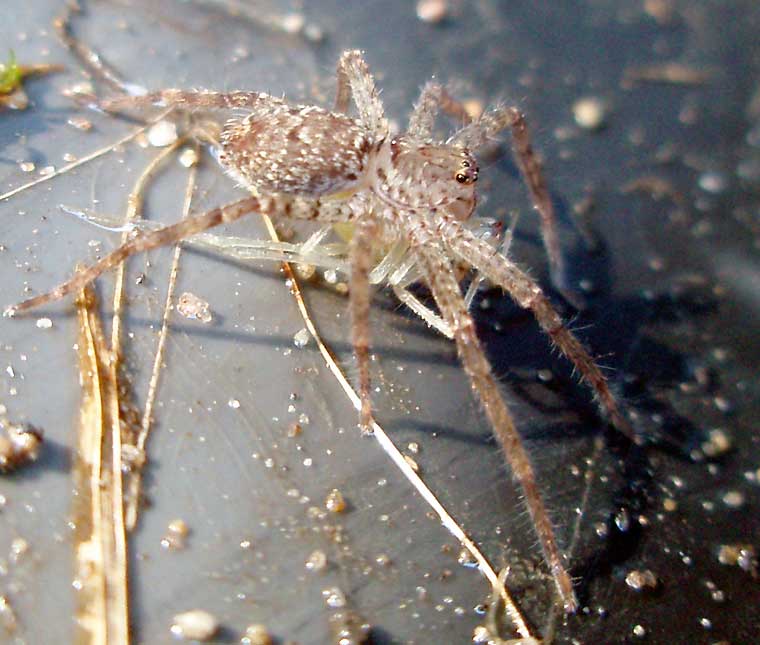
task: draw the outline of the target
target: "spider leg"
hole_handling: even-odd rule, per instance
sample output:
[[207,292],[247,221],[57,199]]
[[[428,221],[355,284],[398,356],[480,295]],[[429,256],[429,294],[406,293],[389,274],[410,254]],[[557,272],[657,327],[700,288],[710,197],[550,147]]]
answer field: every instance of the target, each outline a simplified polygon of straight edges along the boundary
[[366,217],[356,221],[354,233],[351,239],[349,252],[351,270],[350,279],[349,305],[351,317],[352,342],[359,372],[359,391],[361,403],[360,424],[363,432],[370,432],[372,419],[370,392],[369,343],[370,334],[369,315],[371,298],[369,276],[372,260],[372,242],[376,227],[375,223]]
[[6,308],[3,315],[9,316],[59,299],[91,282],[104,272],[112,268],[135,254],[174,243],[223,223],[231,222],[254,210],[275,217],[279,215],[301,219],[315,219],[319,217],[329,221],[349,218],[352,214],[345,203],[335,202],[325,204],[318,200],[310,200],[287,197],[280,194],[266,197],[250,196],[224,206],[215,208],[205,213],[186,218],[172,225],[150,231],[136,230],[135,236],[96,263],[80,271],[67,281],[50,291]]
[[154,106],[161,107],[173,107],[189,109],[218,109],[255,108],[263,105],[284,104],[283,100],[261,92],[245,91],[219,92],[208,90],[193,90],[165,89],[141,95],[123,95],[101,100],[97,105],[102,109],[109,112],[113,112],[131,108],[138,109]]
[[575,305],[577,299],[561,287],[565,284],[566,269],[559,242],[556,213],[548,190],[540,162],[532,146],[530,133],[523,113],[515,107],[503,106],[483,115],[477,120],[464,128],[450,138],[449,143],[475,149],[485,144],[506,127],[511,130],[513,156],[528,188],[532,202],[540,217],[541,233],[548,258],[553,282],[560,288],[568,301]]
[[619,431],[638,444],[640,440],[622,413],[610,389],[606,379],[586,349],[567,327],[539,286],[535,281],[504,255],[460,225],[454,218],[446,217],[437,229],[454,254],[482,273],[493,283],[500,286],[522,307],[531,311],[546,334],[578,371],[581,380],[587,382],[597,399],[601,409]]
[[439,240],[439,234],[422,219],[411,213],[405,213],[411,244],[418,258],[418,264],[446,321],[452,330],[461,362],[482,404],[497,439],[515,477],[522,488],[530,515],[558,592],[568,613],[576,612],[578,606],[571,580],[563,562],[563,557],[557,545],[552,526],[537,485],[534,471],[511,415],[501,395],[478,338],[473,320],[466,307],[445,248]]
[[341,55],[337,67],[337,89],[334,110],[337,112],[348,113],[349,105],[352,96],[357,107],[360,120],[364,126],[374,134],[379,141],[388,135],[389,128],[382,104],[371,73],[359,50],[347,50]]
[[409,119],[407,134],[421,141],[431,140],[433,127],[440,108],[447,114],[464,124],[469,124],[472,120],[462,103],[450,95],[444,87],[435,81],[428,81],[422,90]]

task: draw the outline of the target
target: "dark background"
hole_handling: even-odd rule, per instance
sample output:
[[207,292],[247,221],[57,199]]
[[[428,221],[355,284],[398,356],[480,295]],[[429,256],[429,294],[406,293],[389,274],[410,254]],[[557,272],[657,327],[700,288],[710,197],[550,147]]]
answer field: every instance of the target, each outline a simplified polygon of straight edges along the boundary
[[[605,428],[592,403],[528,316],[494,291],[478,314],[480,331],[536,465],[561,544],[567,547],[585,611],[567,619],[549,612],[550,590],[530,522],[449,344],[381,293],[373,313],[377,418],[403,450],[416,441],[423,478],[496,566],[511,565],[510,584],[538,632],[556,631],[556,643],[639,642],[633,628],[642,626],[650,643],[752,643],[758,630],[758,581],[750,572],[718,562],[720,545],[758,544],[758,351],[760,191],[760,11],[755,2],[452,2],[450,18],[435,26],[416,19],[413,2],[308,2],[304,13],[327,33],[321,45],[273,32],[206,4],[175,2],[90,2],[73,30],[133,82],[149,87],[252,89],[328,105],[332,98],[335,61],[346,47],[364,49],[390,116],[402,125],[421,85],[434,74],[464,98],[515,103],[527,113],[560,215],[573,288],[587,299],[583,313],[571,309],[553,288],[523,186],[507,153],[483,162],[481,214],[503,218],[514,209],[522,213],[513,253],[542,283],[605,368],[649,446],[634,449]],[[313,347],[295,349],[292,336],[304,326],[276,265],[235,263],[210,253],[185,252],[178,286],[209,301],[215,319],[209,326],[174,316],[161,383],[146,491],[151,502],[131,543],[132,622],[136,643],[168,643],[172,615],[198,606],[214,613],[225,627],[220,642],[236,642],[247,624],[263,623],[282,641],[327,642],[329,611],[321,591],[337,585],[351,608],[373,625],[373,642],[469,642],[491,592],[477,571],[457,563],[458,547],[372,439],[358,436],[355,414]],[[11,419],[31,421],[45,430],[46,448],[38,464],[1,480],[0,591],[13,605],[20,627],[6,642],[49,643],[71,632],[70,464],[79,399],[74,308],[69,300],[17,320],[0,320],[0,400]],[[130,186],[153,153],[131,145],[0,204],[0,304],[25,298],[24,285],[43,291],[72,273],[74,265],[114,246],[119,237],[79,222],[57,209],[60,204],[116,215],[124,211]],[[119,137],[132,125],[89,112],[95,128],[84,134],[66,123],[81,112],[60,91],[83,79],[77,63],[50,28],[60,2],[4,4],[0,37],[22,62],[61,62],[67,71],[28,82],[31,110],[0,113],[0,193],[28,181],[47,165],[62,166],[64,153],[80,156]],[[126,356],[138,402],[144,400],[159,328],[171,251],[162,250],[129,263]],[[324,288],[308,288],[308,300],[321,332],[352,374],[345,299]],[[168,221],[179,217],[185,172],[173,162],[149,192],[147,217]],[[627,82],[633,70],[674,61],[707,73],[699,83]],[[212,163],[205,163],[195,208],[200,211],[240,195]],[[574,125],[572,105],[584,95],[607,103],[605,128],[591,132]],[[319,521],[309,513],[333,487],[341,490],[350,504],[345,514]],[[183,518],[191,528],[187,550],[168,553],[159,543],[174,518]],[[718,460],[700,460],[699,447],[716,428],[729,434],[733,448]],[[637,593],[624,582],[628,572],[647,569],[658,577],[658,589]],[[319,548],[331,563],[324,574],[307,573],[303,562]],[[661,198],[630,186],[643,178],[667,183],[670,193]],[[265,238],[263,225],[253,216],[233,227],[236,234]],[[22,558],[10,557],[11,540],[22,537],[31,547]],[[256,3],[262,13],[295,9],[291,4]],[[289,439],[287,429],[303,413],[302,435]],[[744,499],[737,509],[724,502],[727,492]],[[49,331],[34,324],[43,314],[54,322]],[[18,163],[32,161],[37,170],[25,174]],[[113,281],[98,281],[104,296]]]

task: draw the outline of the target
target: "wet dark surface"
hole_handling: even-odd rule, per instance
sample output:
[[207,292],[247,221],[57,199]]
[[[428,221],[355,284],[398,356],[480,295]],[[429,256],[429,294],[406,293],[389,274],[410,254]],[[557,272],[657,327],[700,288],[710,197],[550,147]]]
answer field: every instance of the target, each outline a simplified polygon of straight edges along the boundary
[[[538,634],[556,630],[555,642],[751,643],[759,629],[757,575],[719,561],[721,545],[758,544],[760,472],[757,437],[760,191],[760,12],[755,3],[675,2],[597,3],[452,2],[452,16],[439,26],[419,22],[410,3],[308,2],[307,16],[328,34],[321,45],[274,33],[194,3],[93,3],[74,24],[75,34],[104,54],[129,80],[153,89],[167,86],[262,90],[327,105],[331,102],[335,60],[349,46],[364,49],[390,116],[402,125],[421,85],[434,74],[464,98],[515,103],[527,113],[562,223],[570,274],[564,286],[586,300],[582,313],[571,308],[552,285],[528,201],[508,154],[483,162],[480,214],[505,218],[513,209],[522,213],[512,254],[538,278],[607,371],[647,445],[633,448],[602,424],[588,395],[527,316],[494,290],[477,306],[480,333],[532,455],[561,543],[568,551],[584,610],[567,620],[549,612],[550,590],[530,523],[450,345],[382,294],[373,312],[377,418],[401,448],[416,460],[426,481],[496,567],[512,566],[509,583]],[[325,590],[338,586],[350,607],[373,625],[373,642],[469,642],[491,590],[477,571],[457,563],[459,548],[371,438],[360,438],[352,408],[312,345],[298,350],[292,340],[304,325],[276,265],[238,263],[207,252],[186,251],[180,265],[178,293],[188,290],[209,302],[215,320],[208,325],[174,316],[160,384],[146,489],[150,503],[131,542],[132,620],[136,643],[168,643],[172,615],[198,607],[212,611],[224,625],[223,642],[236,642],[249,623],[264,623],[282,642],[329,643]],[[9,418],[43,427],[47,442],[38,463],[1,479],[0,594],[10,599],[20,625],[0,642],[46,643],[72,631],[71,455],[79,401],[74,307],[67,301],[0,324],[0,400]],[[117,243],[119,238],[61,213],[59,205],[122,214],[131,185],[155,151],[131,145],[0,203],[0,305],[48,288]],[[57,2],[12,3],[11,20],[0,21],[0,41],[11,45],[21,62],[63,62],[67,72],[27,82],[32,109],[0,115],[0,194],[66,162],[63,154],[83,155],[122,136],[133,125],[75,108],[60,92],[82,79],[76,62],[51,33]],[[125,351],[138,405],[145,401],[172,253],[164,249],[130,263]],[[320,331],[352,373],[345,297],[314,286],[306,294]],[[168,221],[179,217],[187,171],[172,161],[150,189],[146,217]],[[201,171],[195,209],[209,208],[241,194],[210,162]],[[635,71],[671,61],[707,73],[698,83],[635,81]],[[605,127],[592,132],[574,124],[572,105],[588,95],[607,102]],[[175,517],[191,527],[187,549],[170,553],[159,543]],[[334,487],[344,492],[349,510],[322,518],[312,511]],[[731,439],[730,451],[704,460],[699,449],[716,429]],[[657,588],[638,592],[625,582],[629,572],[646,570],[657,576]],[[265,229],[254,216],[233,227],[238,235],[265,238]],[[327,554],[327,571],[312,574],[303,565],[315,549]],[[87,133],[66,125],[72,116],[86,116],[95,126]],[[30,546],[20,558],[10,552],[18,537]],[[302,434],[288,438],[288,427],[301,416]],[[108,276],[98,282],[104,297],[113,287]],[[52,320],[52,329],[37,327],[40,316]]]

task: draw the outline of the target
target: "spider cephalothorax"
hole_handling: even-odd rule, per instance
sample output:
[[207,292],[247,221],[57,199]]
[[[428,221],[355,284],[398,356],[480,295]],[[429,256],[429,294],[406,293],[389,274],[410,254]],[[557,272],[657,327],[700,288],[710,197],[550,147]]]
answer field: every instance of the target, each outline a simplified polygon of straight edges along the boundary
[[410,136],[399,136],[391,139],[378,150],[374,164],[373,190],[381,200],[396,208],[417,210],[424,209],[444,209],[458,220],[467,219],[474,211],[476,203],[475,183],[478,177],[477,161],[470,152],[459,146],[421,142]]

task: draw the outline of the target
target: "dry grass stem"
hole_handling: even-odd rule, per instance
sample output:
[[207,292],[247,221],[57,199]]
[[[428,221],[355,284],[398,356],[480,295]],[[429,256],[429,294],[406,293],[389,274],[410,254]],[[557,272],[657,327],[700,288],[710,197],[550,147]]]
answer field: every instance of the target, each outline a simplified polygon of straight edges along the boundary
[[82,388],[82,401],[73,474],[75,490],[73,516],[76,528],[74,533],[76,606],[75,613],[76,632],[74,642],[80,645],[126,645],[129,640],[126,543],[123,515],[121,444],[117,367],[112,353],[107,346],[97,310],[97,304],[92,286],[88,285],[79,293],[76,301],[79,333],[78,347]]

